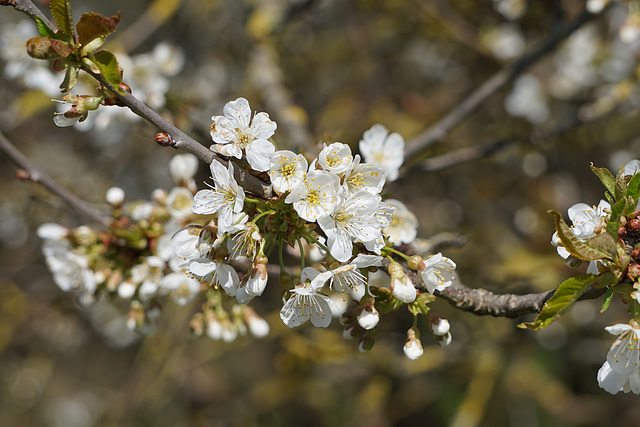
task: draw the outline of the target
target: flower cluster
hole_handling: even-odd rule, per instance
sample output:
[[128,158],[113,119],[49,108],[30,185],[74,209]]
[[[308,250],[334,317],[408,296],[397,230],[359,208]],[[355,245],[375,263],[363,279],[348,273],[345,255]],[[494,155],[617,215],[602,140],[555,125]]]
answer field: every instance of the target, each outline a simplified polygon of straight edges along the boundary
[[[125,192],[115,186],[106,192],[106,201],[112,208],[113,221],[108,231],[97,231],[86,226],[70,229],[51,223],[42,225],[37,232],[43,240],[43,254],[56,284],[64,291],[75,291],[81,304],[88,305],[100,297],[109,298],[119,298],[129,301],[130,306],[127,321],[129,328],[137,332],[148,333],[154,329],[161,297],[169,296],[177,305],[185,305],[195,300],[205,290],[201,282],[195,278],[185,275],[181,260],[174,252],[172,238],[175,233],[194,219],[193,209],[195,184],[193,177],[197,170],[198,162],[194,156],[188,154],[174,156],[170,163],[170,174],[178,185],[169,191],[158,189],[153,192],[151,202],[143,201],[125,203]],[[228,341],[248,331],[257,336],[264,336],[269,331],[266,322],[249,307],[232,307],[227,310],[215,302],[221,298],[211,294],[204,303],[202,311],[211,326],[206,331],[209,336]],[[199,329],[192,324],[194,331]]]
[[[392,257],[410,258],[393,248],[395,244],[411,243],[416,237],[417,219],[401,202],[380,197],[387,179],[396,179],[403,161],[404,141],[398,133],[390,133],[379,123],[365,132],[359,145],[365,161],[346,144],[338,142],[325,145],[316,158],[310,159],[288,150],[278,150],[270,140],[278,127],[265,112],[253,113],[246,98],[239,98],[225,105],[222,116],[213,116],[210,131],[213,142],[211,150],[222,155],[246,160],[252,170],[268,174],[275,196],[270,200],[254,199],[247,195],[234,177],[235,168],[232,163],[222,164],[215,159],[210,166],[213,185],[195,194],[193,209],[195,214],[212,216],[202,225],[192,225],[179,230],[173,238],[174,249],[188,275],[214,289],[221,289],[240,304],[246,304],[264,292],[268,282],[267,263],[274,252],[280,261],[280,290],[286,297],[279,316],[288,327],[295,327],[309,321],[315,326],[326,328],[340,311],[332,299],[332,293],[353,300],[356,307],[342,316],[346,336],[359,336],[361,350],[371,348],[380,314],[376,307],[380,301],[390,299],[400,303],[421,305],[426,313],[425,299],[417,300],[418,292],[412,280]],[[422,280],[429,293],[440,291],[451,284],[456,263],[438,254],[425,261],[419,258],[408,264]],[[386,256],[395,267],[389,269],[391,280],[386,292],[368,286],[368,272],[381,266]],[[299,251],[300,270],[286,270],[283,261],[285,244]],[[307,260],[317,262],[314,266],[305,266]],[[242,266],[248,266],[246,274],[242,272]]]
[[628,392],[632,391],[636,394],[640,394],[640,326],[639,319],[633,318],[629,324],[618,324],[605,328],[610,333],[618,336],[608,353],[607,358],[603,365],[598,372],[597,377],[599,386],[612,394],[616,394],[620,391]]
[[[396,179],[403,160],[403,137],[376,124],[365,133],[359,145],[366,162],[346,144],[339,142],[326,144],[314,160],[287,150],[278,150],[269,139],[278,127],[265,112],[252,114],[248,101],[242,97],[225,105],[223,116],[213,116],[211,151],[241,160],[237,163],[215,160],[209,166],[213,184],[197,192],[193,178],[198,161],[191,155],[175,156],[169,170],[177,185],[172,191],[156,190],[152,196],[153,202],[124,203],[125,193],[119,188],[111,188],[105,197],[113,210],[113,221],[109,231],[95,231],[86,227],[73,230],[50,224],[42,226],[39,234],[45,241],[43,252],[57,284],[65,291],[75,290],[86,304],[100,295],[130,300],[129,326],[140,333],[152,330],[162,296],[169,295],[180,306],[195,300],[199,305],[189,324],[194,333],[229,342],[247,331],[258,337],[268,334],[269,325],[246,304],[265,293],[272,271],[267,267],[277,259],[280,266],[278,292],[284,298],[279,317],[290,328],[309,322],[317,327],[328,327],[333,318],[340,315],[345,337],[358,338],[358,348],[365,352],[374,345],[380,316],[405,305],[414,316],[426,315],[434,326],[439,318],[428,306],[435,296],[453,283],[456,264],[439,253],[424,259],[416,255],[409,257],[399,250],[417,237],[417,218],[402,202],[381,197],[386,179]],[[236,170],[244,167],[270,181],[275,196],[269,199],[255,198],[236,181]],[[385,268],[390,275],[385,285],[369,285],[369,272]],[[445,346],[451,339],[448,328],[430,327],[436,342]],[[292,256],[298,258],[299,267],[287,267]],[[415,340],[420,333],[414,323]]]

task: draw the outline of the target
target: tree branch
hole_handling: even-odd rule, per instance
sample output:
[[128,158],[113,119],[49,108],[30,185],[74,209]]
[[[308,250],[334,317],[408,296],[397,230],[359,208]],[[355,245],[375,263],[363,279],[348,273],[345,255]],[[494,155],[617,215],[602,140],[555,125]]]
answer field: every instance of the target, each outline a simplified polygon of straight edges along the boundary
[[[109,90],[122,102],[137,115],[141,117],[161,131],[170,135],[171,139],[168,145],[191,153],[209,165],[214,159],[224,164],[228,161],[217,155],[170,123],[153,110],[129,93],[121,93],[100,75],[95,73],[88,69],[82,68]],[[270,198],[273,194],[272,187],[238,166],[235,170],[235,176],[240,185],[247,191],[265,199]],[[9,5],[22,12],[26,13],[33,19],[37,16],[43,19],[51,28],[55,28],[51,23],[34,4],[31,0],[0,0],[0,5]]]
[[[545,292],[520,295],[512,294],[497,294],[481,288],[473,289],[464,285],[456,274],[453,284],[441,291],[436,291],[435,295],[439,296],[458,309],[478,315],[490,315],[496,317],[514,318],[526,314],[535,314],[540,312],[545,302],[554,294],[555,290]],[[405,273],[413,282],[417,289],[423,292],[428,292],[417,272],[405,268]],[[579,300],[595,299],[601,296],[606,292],[606,288],[588,288]],[[382,263],[382,269],[388,273],[389,260],[385,258]]]
[[584,9],[575,19],[565,26],[560,28],[536,48],[523,56],[515,62],[496,73],[472,92],[446,115],[424,132],[407,143],[405,159],[410,159],[400,172],[401,176],[408,172],[415,163],[419,162],[425,149],[434,143],[440,140],[451,131],[454,127],[475,110],[487,99],[533,64],[555,49],[558,44],[596,16]]
[[17,176],[21,179],[29,180],[40,185],[53,194],[65,202],[70,208],[91,220],[93,222],[107,229],[111,222],[111,218],[96,209],[57,183],[48,175],[34,165],[0,132],[0,150],[4,151],[11,160],[27,173],[18,173]]

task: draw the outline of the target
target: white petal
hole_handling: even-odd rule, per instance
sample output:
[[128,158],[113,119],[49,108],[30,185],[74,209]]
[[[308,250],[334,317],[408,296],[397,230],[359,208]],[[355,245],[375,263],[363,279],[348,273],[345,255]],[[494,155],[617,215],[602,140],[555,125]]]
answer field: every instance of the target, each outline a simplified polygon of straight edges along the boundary
[[263,172],[269,170],[270,166],[270,158],[275,152],[275,146],[265,139],[257,139],[247,146],[246,151],[248,164],[255,170]]

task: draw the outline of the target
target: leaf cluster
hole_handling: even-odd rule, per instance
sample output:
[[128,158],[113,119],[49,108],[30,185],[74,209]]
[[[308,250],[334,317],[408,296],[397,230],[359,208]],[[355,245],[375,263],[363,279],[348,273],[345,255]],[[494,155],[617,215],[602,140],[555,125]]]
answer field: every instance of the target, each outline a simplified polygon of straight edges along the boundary
[[40,36],[30,39],[27,43],[27,51],[32,58],[47,60],[55,59],[54,68],[60,71],[65,70],[65,77],[60,87],[63,92],[69,92],[77,82],[79,71],[82,69],[103,75],[107,81],[117,88],[121,82],[121,72],[115,56],[111,52],[104,50],[97,51],[104,43],[107,36],[114,32],[120,20],[120,12],[110,18],[94,12],[84,13],[74,27],[73,22],[70,0],[51,0],[50,9],[59,29],[51,29],[40,17],[35,17]]

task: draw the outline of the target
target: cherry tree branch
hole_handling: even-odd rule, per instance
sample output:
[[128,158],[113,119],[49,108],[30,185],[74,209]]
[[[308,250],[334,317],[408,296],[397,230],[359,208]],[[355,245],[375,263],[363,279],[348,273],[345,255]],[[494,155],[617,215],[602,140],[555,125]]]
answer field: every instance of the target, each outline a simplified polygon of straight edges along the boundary
[[[162,132],[167,133],[170,137],[165,145],[191,153],[209,165],[214,159],[226,165],[227,160],[217,155],[170,123],[152,109],[132,95],[126,92],[121,93],[112,86],[102,75],[95,73],[88,69],[82,68],[109,90],[134,113],[153,125]],[[267,199],[273,195],[272,187],[238,166],[235,170],[235,178],[245,190],[259,197]],[[34,20],[37,15],[51,28],[55,28],[42,12],[35,6],[31,0],[0,0],[0,5],[7,5],[27,14]]]
[[16,174],[18,178],[31,181],[40,185],[66,203],[70,208],[91,220],[93,222],[107,229],[111,222],[110,217],[99,211],[63,187],[61,186],[39,168],[33,164],[6,138],[4,134],[0,132],[0,149],[17,165],[21,168]]
[[[514,294],[499,294],[480,288],[473,289],[463,284],[457,274],[453,283],[442,291],[436,291],[435,295],[439,296],[458,309],[478,315],[490,315],[496,317],[514,318],[526,314],[535,314],[540,312],[545,302],[553,296],[555,289],[550,291],[520,295]],[[405,268],[405,273],[413,282],[417,289],[423,292],[428,292],[417,272]],[[588,288],[579,300],[595,299],[601,296],[606,292],[606,288]],[[389,260],[385,259],[382,266],[383,270],[388,272]]]
[[401,175],[405,174],[420,160],[425,149],[436,142],[440,141],[446,135],[465,118],[474,111],[485,101],[529,67],[555,49],[559,44],[583,25],[593,19],[596,15],[589,12],[585,9],[572,21],[565,26],[559,28],[548,37],[545,41],[510,65],[501,70],[484,82],[442,118],[428,129],[407,143],[405,159],[410,159],[400,173]]

